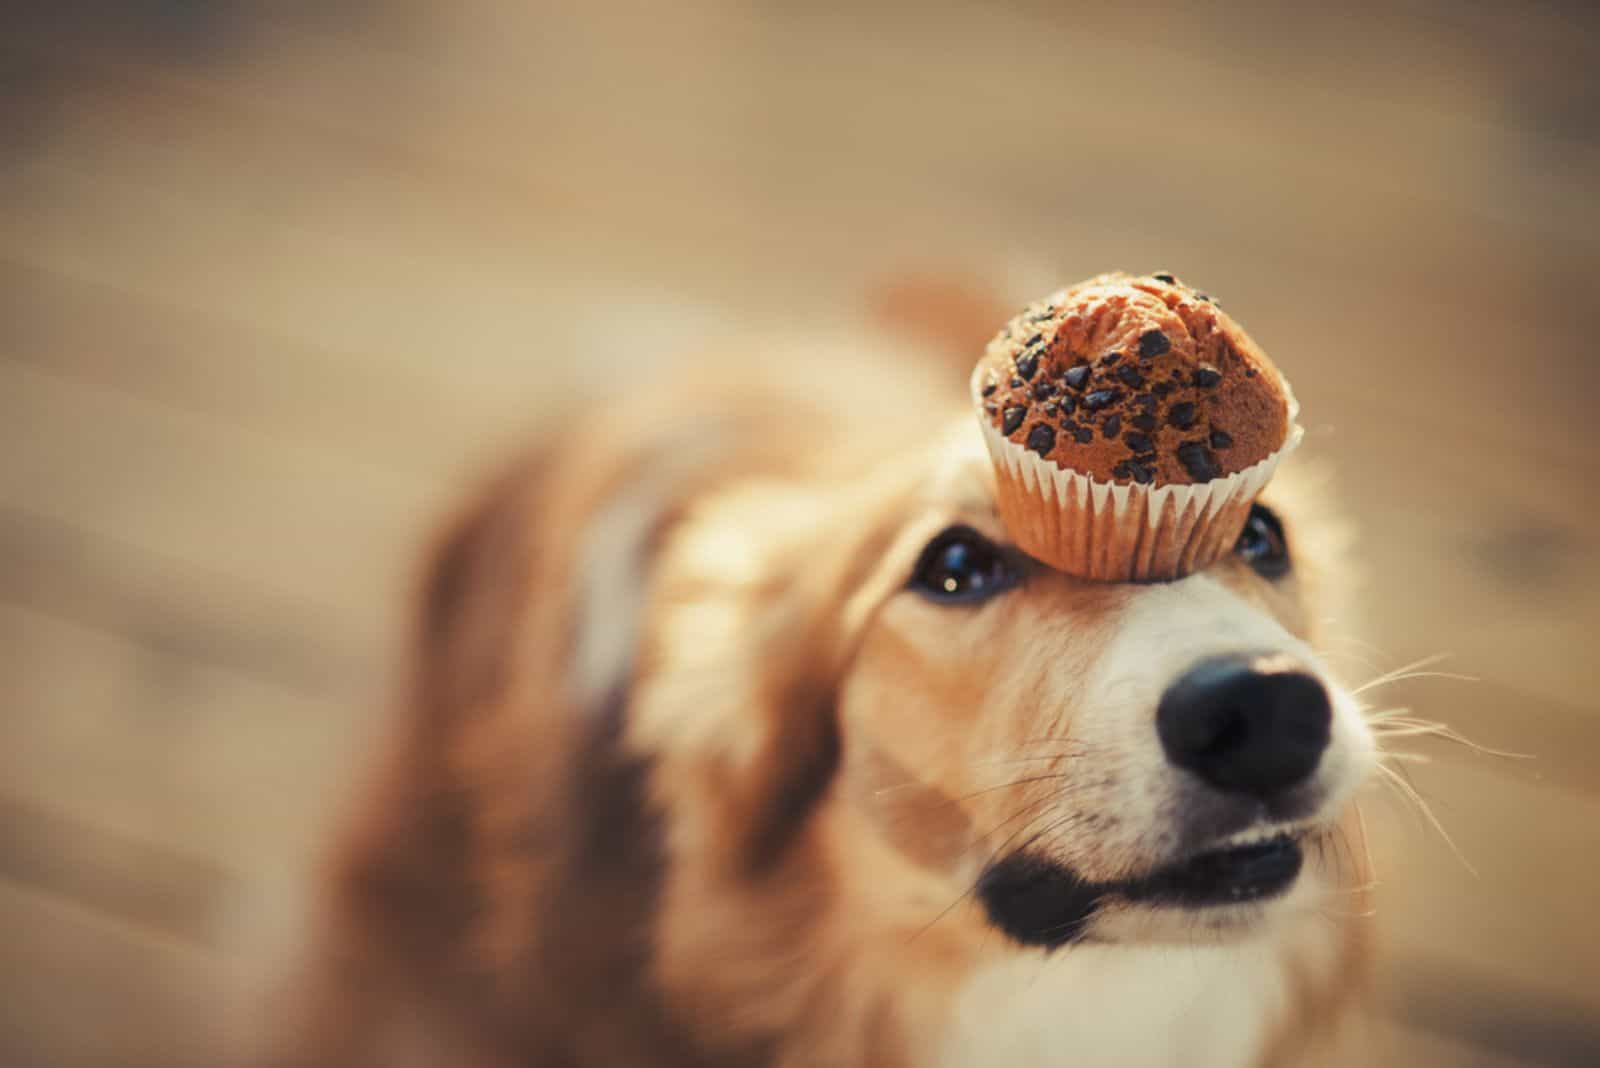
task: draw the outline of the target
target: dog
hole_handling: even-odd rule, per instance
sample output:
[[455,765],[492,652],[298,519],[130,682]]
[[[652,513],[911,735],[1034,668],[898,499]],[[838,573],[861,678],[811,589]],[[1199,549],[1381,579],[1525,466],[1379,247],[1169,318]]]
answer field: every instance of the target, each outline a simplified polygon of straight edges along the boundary
[[469,501],[426,558],[393,747],[332,855],[316,943],[272,1063],[287,1068],[394,1065],[655,1066],[1282,1065],[1329,1056],[1359,1013],[1371,949],[1364,840],[1354,799],[1377,759],[1360,707],[1316,652],[1339,564],[1335,517],[1294,461],[1268,487],[1230,557],[1178,581],[1140,585],[1080,581],[1026,558],[1011,545],[995,511],[993,474],[965,395],[965,370],[920,337],[816,351],[757,337],[731,355],[637,382],[626,365]]

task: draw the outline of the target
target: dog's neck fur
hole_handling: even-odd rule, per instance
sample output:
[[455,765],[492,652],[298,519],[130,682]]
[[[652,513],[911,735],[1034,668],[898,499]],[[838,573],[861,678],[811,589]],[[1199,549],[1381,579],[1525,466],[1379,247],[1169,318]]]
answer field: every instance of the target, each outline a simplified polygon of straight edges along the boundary
[[1247,1065],[1260,1063],[1277,1020],[1285,1011],[1286,948],[1278,941],[1256,940],[1242,945],[1193,947],[1080,945],[1046,958],[1043,953],[1020,955],[980,970],[964,985],[952,1011],[949,1026],[930,1052],[942,1068],[1012,1065]]
[[947,1031],[929,1045],[929,1062],[945,1068],[997,1065],[1247,1065],[1304,1064],[1336,1038],[1337,1009],[1347,1000],[1364,949],[1323,915],[1309,893],[1306,899],[1260,936],[1236,943],[1184,945],[1081,945],[1053,953],[1014,954],[978,970],[960,987]]

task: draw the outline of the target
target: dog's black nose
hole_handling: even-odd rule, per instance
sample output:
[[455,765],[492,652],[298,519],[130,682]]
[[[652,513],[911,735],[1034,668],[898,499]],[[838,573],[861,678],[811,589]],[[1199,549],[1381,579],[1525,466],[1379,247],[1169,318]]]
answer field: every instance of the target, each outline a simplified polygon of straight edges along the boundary
[[1167,689],[1157,708],[1158,732],[1170,763],[1193,772],[1221,790],[1266,797],[1301,783],[1313,773],[1329,741],[1331,713],[1327,692],[1318,680],[1303,671],[1274,669],[1282,660],[1270,655],[1236,654],[1205,659],[1191,668]]

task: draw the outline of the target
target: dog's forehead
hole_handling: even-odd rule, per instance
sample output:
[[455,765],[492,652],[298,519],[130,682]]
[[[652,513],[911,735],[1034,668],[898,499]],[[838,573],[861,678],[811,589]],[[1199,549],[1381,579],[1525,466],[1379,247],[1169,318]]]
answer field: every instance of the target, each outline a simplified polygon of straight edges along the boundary
[[921,494],[928,503],[973,518],[989,519],[995,524],[999,523],[993,466],[980,435],[967,418],[952,426],[939,439],[933,451]]

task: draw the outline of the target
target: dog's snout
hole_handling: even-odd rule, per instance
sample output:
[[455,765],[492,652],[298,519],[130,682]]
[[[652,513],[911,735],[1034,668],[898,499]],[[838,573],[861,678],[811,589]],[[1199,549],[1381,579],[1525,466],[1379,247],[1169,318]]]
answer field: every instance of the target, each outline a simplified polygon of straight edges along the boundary
[[1265,797],[1284,791],[1306,780],[1316,768],[1330,737],[1331,707],[1325,687],[1311,674],[1283,666],[1281,658],[1270,655],[1237,654],[1203,659],[1176,680],[1160,699],[1157,715],[1158,732],[1169,762],[1192,772],[1221,790]]

